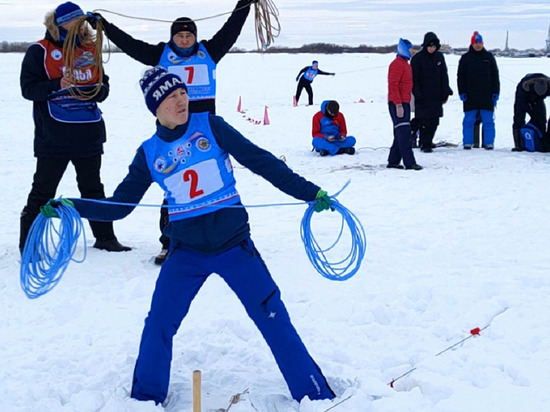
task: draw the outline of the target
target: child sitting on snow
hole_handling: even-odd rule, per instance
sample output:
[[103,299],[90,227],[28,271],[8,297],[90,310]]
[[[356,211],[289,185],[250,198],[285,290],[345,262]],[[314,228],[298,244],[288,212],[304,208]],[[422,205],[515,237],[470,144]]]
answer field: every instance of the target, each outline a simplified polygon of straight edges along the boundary
[[321,105],[321,110],[315,114],[312,120],[312,135],[313,139],[312,144],[314,149],[322,156],[341,154],[346,153],[352,155],[355,153],[355,147],[356,139],[352,136],[347,136],[347,131],[345,119],[343,114],[339,112],[339,103],[331,99],[331,101],[324,101]]

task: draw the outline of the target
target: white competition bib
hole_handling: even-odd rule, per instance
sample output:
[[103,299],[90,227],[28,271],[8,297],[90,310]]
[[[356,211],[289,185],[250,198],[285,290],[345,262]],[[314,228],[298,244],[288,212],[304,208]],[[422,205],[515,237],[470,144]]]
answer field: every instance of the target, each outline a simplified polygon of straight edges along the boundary
[[191,65],[185,65],[169,66],[168,71],[180,77],[184,82],[188,86],[200,86],[209,85],[210,83],[208,66],[205,64],[195,64]]
[[163,181],[177,204],[186,204],[198,200],[223,188],[224,184],[217,164],[216,159],[209,159],[182,170],[170,176]]

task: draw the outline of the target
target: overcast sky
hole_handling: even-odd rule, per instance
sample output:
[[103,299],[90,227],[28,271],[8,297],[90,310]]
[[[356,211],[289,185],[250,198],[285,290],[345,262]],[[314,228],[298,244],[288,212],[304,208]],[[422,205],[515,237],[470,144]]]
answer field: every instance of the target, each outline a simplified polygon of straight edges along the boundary
[[[409,38],[414,44],[420,44],[426,31],[434,31],[442,41],[456,48],[468,46],[472,31],[477,30],[483,35],[487,49],[504,48],[507,30],[509,33],[509,47],[521,49],[532,48],[545,49],[550,20],[550,2],[543,0],[520,1],[502,0],[471,1],[361,0],[272,0],[279,11],[280,35],[275,41],[276,46],[291,47],[320,42],[356,46],[362,44],[377,46],[395,44],[399,37]],[[159,19],[168,22],[154,22],[130,19],[104,12],[105,16],[135,37],[154,43],[167,40],[169,29],[169,22],[180,16],[188,16],[194,19],[206,19],[198,21],[199,39],[209,39],[224,22],[227,16],[208,18],[231,10],[236,2],[231,0],[162,0],[154,2],[155,6],[152,10],[150,1],[96,0],[76,2],[86,11],[103,9],[127,15]],[[44,14],[60,3],[44,0],[0,0],[0,41],[32,41],[41,38],[44,32],[43,21]],[[248,50],[256,48],[253,20],[250,16],[236,46]]]

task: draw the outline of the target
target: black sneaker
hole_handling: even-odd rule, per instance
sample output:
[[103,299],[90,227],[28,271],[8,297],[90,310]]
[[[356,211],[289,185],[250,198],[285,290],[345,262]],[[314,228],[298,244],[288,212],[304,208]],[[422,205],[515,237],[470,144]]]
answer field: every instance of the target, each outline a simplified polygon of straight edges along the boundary
[[402,169],[406,168],[404,166],[399,164],[394,164],[390,163],[385,167],[390,168],[398,169]]
[[413,165],[405,167],[406,170],[422,170],[423,168],[423,167],[417,164],[413,164]]
[[326,150],[321,149],[319,152],[320,156],[326,156],[330,153]]
[[157,265],[162,265],[166,259],[167,258],[168,250],[168,249],[163,248],[157,256],[155,257],[154,262]]
[[117,252],[130,251],[131,249],[130,247],[120,244],[116,238],[115,239],[107,240],[99,241],[101,240],[96,240],[95,245],[94,243],[93,247],[101,250],[105,250],[109,252]]

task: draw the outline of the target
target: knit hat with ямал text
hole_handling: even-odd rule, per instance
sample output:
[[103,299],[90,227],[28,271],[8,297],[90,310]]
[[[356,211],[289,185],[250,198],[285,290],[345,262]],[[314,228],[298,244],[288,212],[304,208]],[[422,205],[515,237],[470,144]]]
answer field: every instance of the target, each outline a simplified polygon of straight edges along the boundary
[[194,21],[187,17],[180,17],[172,23],[170,32],[172,37],[179,32],[186,31],[192,33],[197,38],[197,27]]
[[62,26],[70,22],[75,19],[84,15],[84,13],[80,7],[74,3],[70,2],[65,3],[61,4],[56,8],[55,13],[55,22],[58,27]]
[[166,69],[160,66],[156,66],[146,71],[143,77],[140,81],[140,86],[144,96],[147,108],[156,116],[156,110],[168,95],[180,88],[187,90],[185,83],[176,75],[167,71]]
[[483,42],[483,38],[479,32],[475,31],[472,36],[471,39],[471,45],[473,45],[475,43],[481,43]]

